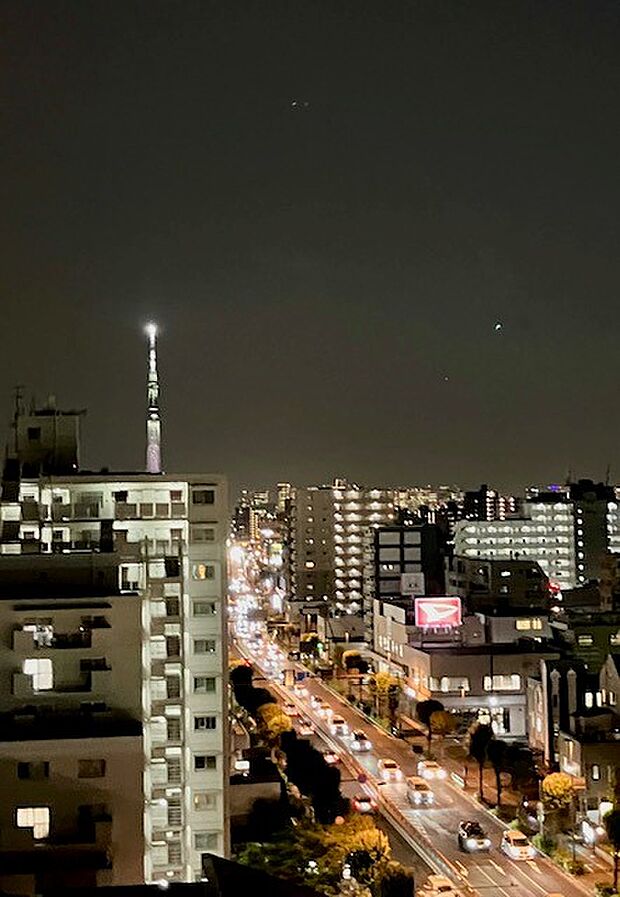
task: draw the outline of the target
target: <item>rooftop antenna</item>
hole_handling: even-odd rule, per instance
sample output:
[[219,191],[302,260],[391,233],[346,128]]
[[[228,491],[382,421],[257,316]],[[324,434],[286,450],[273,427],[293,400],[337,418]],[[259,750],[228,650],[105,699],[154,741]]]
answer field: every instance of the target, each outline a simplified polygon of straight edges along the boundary
[[159,385],[157,367],[157,352],[156,348],[157,324],[150,322],[145,328],[148,340],[148,363],[146,441],[146,472],[154,474],[162,473],[161,462],[161,422],[159,404]]

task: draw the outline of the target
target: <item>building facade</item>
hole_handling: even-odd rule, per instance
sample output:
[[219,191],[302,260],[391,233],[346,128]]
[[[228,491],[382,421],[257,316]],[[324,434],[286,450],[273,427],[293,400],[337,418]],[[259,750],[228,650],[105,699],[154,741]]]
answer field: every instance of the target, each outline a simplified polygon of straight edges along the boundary
[[[97,559],[112,552],[118,559],[119,594],[137,594],[140,599],[140,630],[133,649],[140,666],[143,767],[143,874],[146,881],[167,880],[193,881],[201,875],[202,852],[228,853],[228,830],[226,806],[227,759],[226,638],[225,610],[226,587],[227,487],[222,476],[85,473],[28,478],[20,464],[7,463],[2,486],[0,556],[28,555],[43,568],[57,556]],[[15,709],[15,701],[27,703],[32,670],[14,670],[13,698],[1,710]],[[100,703],[95,686],[106,672],[93,669],[85,695]]]

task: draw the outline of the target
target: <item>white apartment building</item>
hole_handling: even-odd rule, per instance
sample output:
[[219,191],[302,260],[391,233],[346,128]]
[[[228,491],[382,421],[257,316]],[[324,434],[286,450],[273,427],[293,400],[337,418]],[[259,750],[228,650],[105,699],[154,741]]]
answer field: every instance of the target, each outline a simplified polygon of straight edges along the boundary
[[[208,474],[196,475],[84,473],[9,480],[5,469],[0,516],[2,527],[0,554],[36,554],[38,562],[55,554],[97,557],[111,551],[119,557],[119,593],[140,595],[140,630],[131,647],[140,665],[141,693],[143,808],[143,877],[148,882],[166,880],[195,881],[201,877],[203,852],[228,854],[227,782],[228,777],[226,672],[227,652],[225,610],[226,584],[227,490],[225,478]],[[27,702],[36,678],[48,665],[18,669],[13,657],[13,695],[0,708],[2,712]],[[91,695],[96,702],[101,697],[95,686],[105,671],[91,671]],[[116,680],[114,694],[121,701],[126,678]]]
[[289,530],[289,581],[292,601],[329,602],[331,612],[346,614],[361,614],[363,596],[364,536],[369,529],[391,523],[395,518],[395,494],[393,490],[371,489],[350,484],[345,480],[337,478],[331,486],[314,486],[295,489],[291,498]]
[[582,546],[579,546],[578,531],[573,505],[567,501],[547,502],[525,502],[525,517],[520,519],[492,520],[466,520],[457,522],[455,537],[455,554],[466,558],[503,559],[529,559],[537,561],[549,580],[561,588],[568,589],[575,587],[584,568]]

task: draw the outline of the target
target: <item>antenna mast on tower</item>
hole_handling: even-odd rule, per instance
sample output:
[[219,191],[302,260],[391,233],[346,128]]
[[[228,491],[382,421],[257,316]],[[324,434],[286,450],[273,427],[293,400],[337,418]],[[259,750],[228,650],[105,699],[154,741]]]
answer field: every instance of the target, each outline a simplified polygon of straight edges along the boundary
[[157,327],[156,323],[149,323],[146,328],[148,340],[147,418],[146,425],[146,469],[148,473],[158,474],[162,472],[161,463],[161,422],[159,404],[159,385],[157,367],[157,352],[156,347]]

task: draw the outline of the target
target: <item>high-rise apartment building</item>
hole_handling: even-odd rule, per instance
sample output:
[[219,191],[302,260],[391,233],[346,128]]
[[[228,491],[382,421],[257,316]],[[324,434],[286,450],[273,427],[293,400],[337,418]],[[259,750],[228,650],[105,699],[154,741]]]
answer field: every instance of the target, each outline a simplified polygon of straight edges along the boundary
[[289,505],[290,509],[288,540],[288,564],[290,597],[292,602],[319,603],[325,602],[330,611],[342,614],[361,614],[363,591],[364,536],[368,530],[391,523],[395,518],[394,491],[387,489],[372,489],[351,484],[343,479],[336,479],[331,486],[314,486],[294,489]]
[[[123,692],[134,688],[133,668],[138,664],[140,685],[137,714],[141,725],[141,826],[134,831],[134,845],[139,845],[144,879],[194,881],[201,876],[202,852],[228,853],[226,783],[228,779],[225,603],[226,585],[227,489],[224,477],[208,474],[176,475],[171,474],[67,472],[38,462],[49,453],[36,413],[18,423],[30,446],[27,464],[20,452],[12,451],[5,466],[0,507],[0,556],[30,555],[44,605],[47,580],[58,559],[81,558],[98,575],[101,558],[114,559],[115,584],[106,583],[105,595],[134,596],[139,604],[139,627],[132,626],[133,642],[122,639],[128,660],[115,660],[111,671],[90,665],[92,651],[86,651],[79,632],[100,641],[106,635],[81,622],[81,616],[107,618],[110,612],[75,607],[67,598],[82,596],[67,584],[56,589],[54,611],[33,610],[30,623],[25,608],[10,607],[11,625],[17,627],[6,671],[13,683],[11,695],[0,693],[0,710],[17,720],[35,691],[45,702],[46,720],[63,711],[72,688],[75,708],[86,702],[95,719],[128,700]],[[34,806],[32,836],[39,847],[57,837],[61,820],[49,814],[49,835],[36,838]],[[47,640],[25,657],[24,639],[33,639],[41,626]],[[73,616],[67,623],[59,615],[63,604],[70,603]],[[81,747],[76,743],[65,750],[79,760]],[[102,647],[93,660],[109,662],[107,650]],[[100,690],[99,682],[115,681],[110,693]],[[0,583],[7,592],[6,574],[0,565]],[[127,676],[114,674],[122,663],[126,663]],[[110,801],[102,794],[101,805],[106,808]],[[67,635],[77,635],[74,647]]]
[[533,494],[523,503],[523,517],[513,517],[502,520],[462,520],[456,526],[455,553],[467,558],[512,559],[529,559],[537,561],[553,587],[572,588],[603,576],[607,552],[620,552],[620,516],[613,488],[586,480],[581,480],[561,491]]

